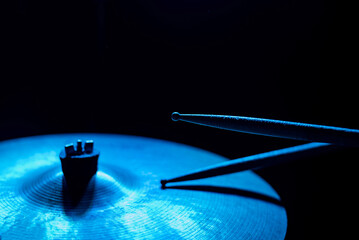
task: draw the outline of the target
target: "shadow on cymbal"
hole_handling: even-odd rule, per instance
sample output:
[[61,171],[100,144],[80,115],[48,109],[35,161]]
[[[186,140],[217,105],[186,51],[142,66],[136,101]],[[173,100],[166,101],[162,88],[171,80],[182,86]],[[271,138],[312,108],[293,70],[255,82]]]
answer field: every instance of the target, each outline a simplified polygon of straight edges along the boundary
[[92,205],[92,203],[94,199],[94,192],[96,182],[96,178],[92,178],[88,184],[83,186],[80,188],[76,188],[72,189],[68,187],[64,178],[63,177],[62,185],[63,203],[64,213],[69,216],[80,216],[84,214]]
[[282,202],[280,200],[270,196],[259,193],[253,192],[251,191],[234,188],[205,185],[178,185],[176,186],[166,186],[161,189],[172,189],[191,190],[198,191],[211,192],[229,194],[234,195],[251,198],[271,203],[279,206],[283,206]]

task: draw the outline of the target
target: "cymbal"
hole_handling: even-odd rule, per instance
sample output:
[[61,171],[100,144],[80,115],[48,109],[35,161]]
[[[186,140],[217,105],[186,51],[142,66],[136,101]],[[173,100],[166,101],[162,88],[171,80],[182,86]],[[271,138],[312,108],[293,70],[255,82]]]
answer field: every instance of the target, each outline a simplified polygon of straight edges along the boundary
[[[161,189],[160,180],[183,174],[192,170],[228,160],[216,154],[186,145],[150,138],[110,134],[86,134],[80,133],[37,136],[17,139],[0,142],[0,239],[7,239],[166,239],[284,239],[287,226],[286,212],[280,201],[280,197],[270,185],[250,170],[229,175],[174,184],[165,189]],[[97,172],[93,177],[80,201],[75,203],[67,196],[63,189],[64,181],[59,155],[65,144],[79,139],[93,139],[96,147],[100,152]]]

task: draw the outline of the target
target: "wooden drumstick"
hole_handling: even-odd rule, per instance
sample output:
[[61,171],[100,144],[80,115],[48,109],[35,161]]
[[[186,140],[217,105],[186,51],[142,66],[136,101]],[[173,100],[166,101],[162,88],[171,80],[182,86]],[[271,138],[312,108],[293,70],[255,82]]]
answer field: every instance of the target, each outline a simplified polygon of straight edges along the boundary
[[214,115],[190,114],[181,114],[174,112],[171,117],[175,121],[179,120],[207,126],[229,130],[262,135],[300,140],[315,141],[315,142],[259,154],[224,162],[177,177],[166,180],[160,180],[163,188],[167,183],[185,181],[211,177],[264,167],[294,160],[299,158],[311,156],[330,150],[336,149],[336,145],[359,147],[359,130],[319,125],[293,122],[276,120],[257,118],[232,116]]
[[258,118],[235,116],[215,115],[193,114],[180,114],[176,112],[172,113],[172,118],[175,122],[179,120],[192,123],[218,128],[234,131],[268,136],[293,139],[314,142],[320,142],[331,143],[337,145],[356,147],[359,147],[359,130],[321,125],[303,123],[277,120]]
[[268,152],[245,157],[233,160],[227,161],[198,170],[192,172],[181,176],[166,180],[161,180],[162,187],[165,188],[166,183],[175,182],[179,182],[200,179],[223,175],[247,170],[260,168],[282,163],[287,162],[301,158],[320,154],[327,151],[332,150],[336,148],[336,146],[326,143],[320,143],[314,142],[301,145]]

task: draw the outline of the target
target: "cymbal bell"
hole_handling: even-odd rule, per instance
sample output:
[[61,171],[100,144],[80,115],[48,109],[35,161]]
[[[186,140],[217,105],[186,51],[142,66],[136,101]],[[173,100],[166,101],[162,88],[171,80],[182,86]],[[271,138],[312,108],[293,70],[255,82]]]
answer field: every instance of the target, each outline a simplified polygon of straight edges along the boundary
[[[160,180],[223,161],[227,159],[213,153],[181,144],[149,138],[110,134],[85,134],[79,133],[38,136],[11,140],[0,142],[0,239],[165,239],[284,239],[287,225],[286,213],[278,195],[270,185],[251,171],[247,171],[230,175],[192,181],[171,186],[162,190]],[[66,191],[59,155],[65,144],[78,139],[93,139],[97,149],[101,152],[98,162],[98,171],[91,179],[84,193],[78,201],[73,201]]]

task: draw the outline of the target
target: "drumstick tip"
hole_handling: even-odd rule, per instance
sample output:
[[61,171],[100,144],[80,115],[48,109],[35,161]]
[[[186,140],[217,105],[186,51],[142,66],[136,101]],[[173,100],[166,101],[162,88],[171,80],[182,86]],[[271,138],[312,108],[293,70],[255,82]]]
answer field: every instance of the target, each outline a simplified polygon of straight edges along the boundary
[[173,112],[171,116],[172,120],[174,121],[178,121],[180,117],[180,114],[177,112]]
[[166,183],[169,181],[165,180],[161,180],[160,183],[161,183],[161,187],[162,189],[166,188]]

